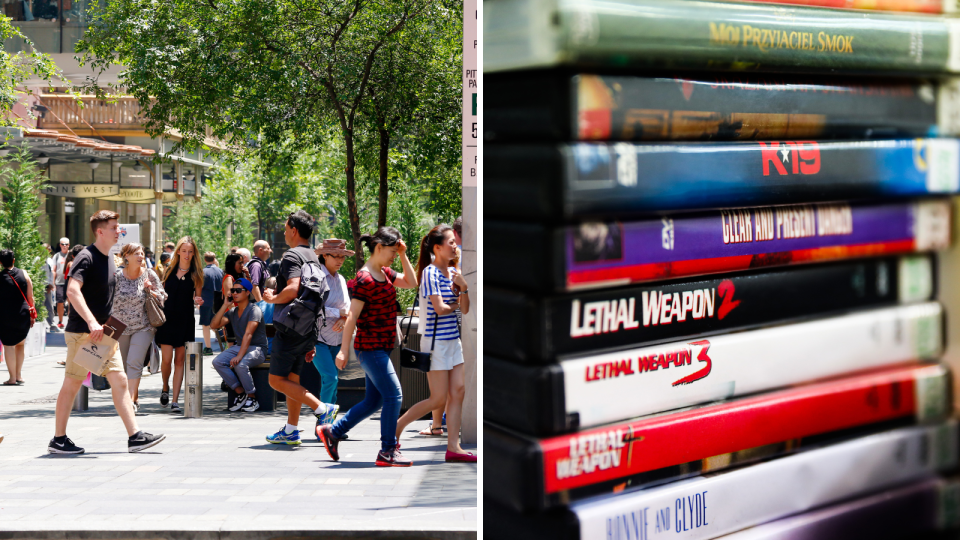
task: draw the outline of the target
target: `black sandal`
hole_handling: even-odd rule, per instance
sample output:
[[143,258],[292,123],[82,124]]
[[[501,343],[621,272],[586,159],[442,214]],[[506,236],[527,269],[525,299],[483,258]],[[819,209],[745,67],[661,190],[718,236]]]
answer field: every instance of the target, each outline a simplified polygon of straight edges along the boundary
[[420,431],[419,434],[425,436],[442,436],[444,433],[442,427],[431,427]]

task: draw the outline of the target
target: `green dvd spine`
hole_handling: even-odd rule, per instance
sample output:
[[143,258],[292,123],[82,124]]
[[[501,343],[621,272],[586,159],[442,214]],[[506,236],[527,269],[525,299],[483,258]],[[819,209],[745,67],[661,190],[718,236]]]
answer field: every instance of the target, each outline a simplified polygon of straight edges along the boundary
[[911,74],[957,72],[960,59],[958,38],[960,20],[931,16],[740,3],[720,3],[692,0],[489,0],[484,3],[484,71],[491,72],[562,66],[613,68],[760,70],[802,72]]

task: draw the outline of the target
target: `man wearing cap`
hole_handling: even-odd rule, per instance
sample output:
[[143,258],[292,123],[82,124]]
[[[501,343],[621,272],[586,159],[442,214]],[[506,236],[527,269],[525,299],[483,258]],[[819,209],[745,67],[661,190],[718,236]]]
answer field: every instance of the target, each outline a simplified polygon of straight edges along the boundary
[[[335,359],[340,350],[343,339],[342,333],[350,303],[345,280],[338,272],[347,256],[353,256],[355,252],[346,248],[346,241],[341,239],[326,239],[315,251],[321,264],[330,291],[325,303],[325,323],[320,329],[313,362],[321,378],[320,402],[336,404],[337,396],[338,374]],[[333,421],[335,415],[329,415],[329,424]]]
[[250,302],[250,292],[253,286],[249,280],[240,277],[230,290],[233,302],[225,302],[213,317],[209,327],[217,330],[229,322],[238,336],[238,342],[219,354],[213,361],[214,367],[231,390],[227,408],[233,412],[239,411],[252,412],[259,409],[255,388],[250,369],[264,362],[267,343],[263,315],[259,307]]

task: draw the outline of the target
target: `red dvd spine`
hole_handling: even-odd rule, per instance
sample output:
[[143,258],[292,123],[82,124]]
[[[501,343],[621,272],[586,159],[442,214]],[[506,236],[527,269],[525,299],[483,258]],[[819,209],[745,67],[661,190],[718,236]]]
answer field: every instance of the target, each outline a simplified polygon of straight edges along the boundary
[[549,494],[671,466],[780,442],[915,415],[921,419],[945,415],[947,371],[942,366],[914,365],[875,372],[788,389],[759,396],[616,424],[540,441],[544,467],[544,490]]
[[797,5],[816,7],[855,9],[865,9],[881,11],[894,11],[938,14],[943,12],[943,3],[939,0],[746,0],[752,2]]

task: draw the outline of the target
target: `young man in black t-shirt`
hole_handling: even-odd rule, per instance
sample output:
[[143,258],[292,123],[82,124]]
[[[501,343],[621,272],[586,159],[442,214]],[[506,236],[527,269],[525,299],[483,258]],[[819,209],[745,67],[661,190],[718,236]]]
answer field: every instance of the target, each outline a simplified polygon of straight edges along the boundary
[[276,292],[268,289],[263,292],[264,302],[275,304],[274,323],[276,331],[272,345],[268,380],[272,388],[286,395],[288,415],[287,423],[279,432],[266,437],[267,441],[276,444],[300,445],[297,426],[299,422],[301,403],[308,405],[314,412],[318,420],[318,426],[335,416],[339,408],[337,405],[323,403],[299,384],[303,363],[311,361],[314,355],[317,332],[304,336],[277,322],[277,314],[298,296],[302,267],[309,262],[320,263],[308,241],[313,234],[314,220],[306,211],[299,210],[290,214],[285,224],[285,240],[290,249],[284,253],[278,274]]
[[[96,241],[81,251],[74,259],[70,271],[67,293],[73,312],[64,331],[67,350],[65,379],[57,399],[55,436],[48,445],[48,452],[54,454],[81,454],[85,449],[76,446],[66,435],[66,428],[72,406],[88,371],[73,361],[80,347],[88,342],[99,343],[104,337],[103,325],[109,317],[112,309],[115,287],[115,265],[110,250],[117,242],[119,237],[118,213],[102,209],[91,217],[90,222]],[[128,392],[126,375],[120,353],[115,349],[98,375],[106,377],[111,386],[114,404],[128,434],[128,451],[137,452],[152,447],[164,439],[165,435],[154,435],[140,431],[136,420],[132,401]]]

